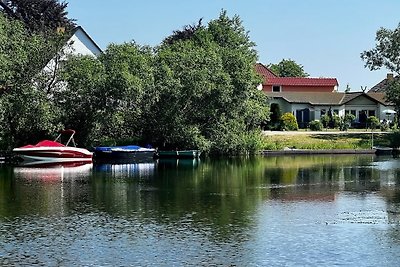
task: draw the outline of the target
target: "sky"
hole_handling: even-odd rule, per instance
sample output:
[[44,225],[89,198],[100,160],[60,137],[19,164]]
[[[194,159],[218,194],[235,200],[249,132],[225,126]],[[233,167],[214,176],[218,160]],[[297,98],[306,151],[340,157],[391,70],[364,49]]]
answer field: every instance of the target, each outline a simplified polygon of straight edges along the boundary
[[360,91],[361,87],[369,89],[386,77],[388,70],[384,69],[374,71],[364,68],[364,63],[360,57],[360,53],[375,47],[376,31],[382,28],[394,29],[400,24],[400,0],[235,0],[154,0],[150,1],[128,0],[101,1],[97,0],[65,0],[68,4],[68,17],[76,20],[77,25],[81,26],[104,51],[111,42],[117,44],[133,41],[141,45],[156,46],[174,31],[182,29],[185,25],[196,24],[203,17],[203,25],[218,17],[222,9],[226,10],[229,17],[237,15],[241,18],[243,25],[248,32],[251,40],[255,42],[260,62],[266,65],[279,62],[283,59],[290,59],[303,66],[304,70],[312,77],[333,77],[338,79],[340,91],[344,91],[349,84],[352,92]]

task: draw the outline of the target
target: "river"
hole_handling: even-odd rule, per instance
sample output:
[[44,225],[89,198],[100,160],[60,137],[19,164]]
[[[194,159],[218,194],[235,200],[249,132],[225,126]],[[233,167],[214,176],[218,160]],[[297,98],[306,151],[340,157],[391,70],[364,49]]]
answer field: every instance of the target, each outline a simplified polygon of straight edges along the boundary
[[72,167],[0,166],[0,266],[6,266],[373,266],[397,266],[400,253],[400,159],[368,155],[316,156],[307,155],[204,160],[167,160],[136,164],[90,164]]

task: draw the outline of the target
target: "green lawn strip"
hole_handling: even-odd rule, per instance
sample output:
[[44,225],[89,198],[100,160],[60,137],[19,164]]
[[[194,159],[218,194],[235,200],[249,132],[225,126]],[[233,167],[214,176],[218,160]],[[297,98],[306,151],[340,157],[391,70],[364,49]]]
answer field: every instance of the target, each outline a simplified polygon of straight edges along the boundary
[[277,135],[265,136],[264,143],[264,150],[281,150],[285,148],[306,149],[312,149],[316,150],[320,149],[367,149],[371,148],[372,138],[374,146],[387,146],[389,141],[385,138],[386,134],[377,133],[371,134],[355,134],[349,133],[347,134],[327,134],[315,135],[309,134]]

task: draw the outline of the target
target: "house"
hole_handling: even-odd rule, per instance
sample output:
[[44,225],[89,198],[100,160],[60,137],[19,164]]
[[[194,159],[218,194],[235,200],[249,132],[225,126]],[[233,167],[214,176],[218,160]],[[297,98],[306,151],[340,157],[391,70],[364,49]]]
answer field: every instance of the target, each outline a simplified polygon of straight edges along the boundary
[[[64,62],[69,55],[78,55],[98,57],[102,52],[101,48],[96,44],[93,40],[81,26],[77,26],[71,31],[70,35],[66,39],[65,44],[62,48],[44,67],[40,73],[44,76],[43,80],[46,85],[48,91],[50,91],[50,88],[57,88],[57,90],[62,90],[66,86],[64,82],[61,82],[56,79],[56,74],[62,67]],[[62,27],[59,31],[63,32]]]
[[88,55],[96,57],[98,57],[102,52],[101,48],[96,44],[93,40],[81,26],[77,26],[72,32],[71,36],[66,43],[71,45],[69,46],[71,47],[66,47],[67,51],[68,52],[77,55]]
[[394,108],[391,103],[386,100],[385,93],[379,91],[375,92],[371,91],[367,93],[361,92],[355,92],[347,93],[338,91],[338,83],[336,78],[313,78],[291,77],[278,77],[263,64],[259,63],[256,66],[256,71],[263,77],[263,83],[261,88],[269,98],[271,106],[276,104],[282,113],[290,112],[295,115],[298,123],[300,127],[307,127],[309,122],[315,120],[320,120],[322,116],[331,112],[336,114],[341,117],[348,113],[353,114],[356,119],[356,123],[360,124],[360,126],[365,125],[367,117],[372,116],[377,117],[380,121],[393,119],[393,115],[387,112]]
[[58,54],[52,58],[44,68],[44,71],[49,72],[53,72],[58,68],[59,62],[65,60],[68,55],[86,55],[90,56],[97,57],[102,53],[101,49],[86,32],[81,26],[76,26],[72,31],[69,37],[67,38],[64,46]]
[[356,118],[355,122],[361,125],[365,125],[367,117],[371,116],[375,116],[382,121],[385,120],[391,120],[393,115],[391,114],[387,114],[386,111],[391,108],[391,104],[386,101],[384,93],[372,93],[356,92],[352,93],[336,92],[286,92],[276,93],[272,92],[266,94],[269,96],[271,105],[278,105],[282,113],[290,112],[295,115],[298,123],[300,127],[306,127],[310,121],[316,120],[320,120],[322,116],[331,111],[341,117],[348,113],[353,114]]
[[262,90],[266,92],[337,92],[339,84],[336,78],[315,78],[293,77],[278,77],[270,70],[264,65],[260,63],[256,63],[256,71],[262,76],[263,80],[262,86]]

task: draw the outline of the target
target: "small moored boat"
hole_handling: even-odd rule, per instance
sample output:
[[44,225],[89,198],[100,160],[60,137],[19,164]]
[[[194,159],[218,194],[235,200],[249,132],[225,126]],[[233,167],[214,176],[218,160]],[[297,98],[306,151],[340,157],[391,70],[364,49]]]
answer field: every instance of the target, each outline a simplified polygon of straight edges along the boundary
[[156,150],[152,148],[146,148],[135,145],[129,145],[125,146],[112,146],[108,147],[104,146],[94,147],[94,159],[97,161],[113,161],[120,160],[139,161],[143,161],[152,160]]
[[[83,148],[77,148],[73,137],[76,131],[68,129],[61,131],[57,138],[53,141],[49,140],[45,140],[41,141],[35,145],[28,145],[21,147],[13,149],[13,153],[24,161],[62,162],[92,162],[93,153]],[[61,143],[61,137],[69,134],[69,139],[65,144]]]

